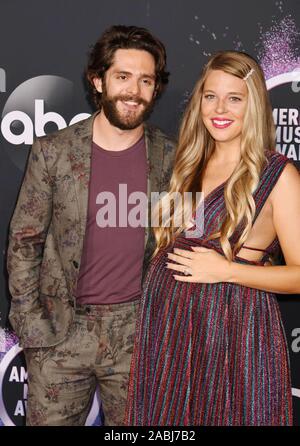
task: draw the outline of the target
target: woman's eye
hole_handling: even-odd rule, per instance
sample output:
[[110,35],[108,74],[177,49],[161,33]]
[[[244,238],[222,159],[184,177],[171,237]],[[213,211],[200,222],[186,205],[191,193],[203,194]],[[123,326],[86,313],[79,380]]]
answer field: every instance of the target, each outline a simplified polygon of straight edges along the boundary
[[237,97],[230,97],[230,101],[233,102],[237,102],[241,101],[241,98]]
[[206,94],[208,95],[205,95],[205,99],[211,100],[214,99],[214,95],[210,94]]

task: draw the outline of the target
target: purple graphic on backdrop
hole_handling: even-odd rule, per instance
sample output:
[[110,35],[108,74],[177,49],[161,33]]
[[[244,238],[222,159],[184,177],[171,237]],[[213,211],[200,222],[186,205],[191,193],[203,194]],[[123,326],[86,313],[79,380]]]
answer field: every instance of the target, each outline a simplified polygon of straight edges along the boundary
[[7,329],[0,329],[0,355],[7,352],[8,351],[16,344],[18,343],[18,339],[16,335],[12,332],[11,332]]
[[[265,29],[258,21],[257,25],[259,29],[259,40],[255,46],[256,50],[256,54],[254,54],[260,62],[265,74],[266,80],[288,71],[292,71],[300,67],[300,60],[298,44],[300,39],[300,32],[294,19],[289,14],[281,19],[276,18],[270,29]],[[201,48],[203,42],[207,43],[207,38],[211,39],[211,46],[216,47],[212,51],[202,48],[202,54],[208,58],[216,51],[217,51],[221,41],[223,46],[227,40],[234,50],[247,52],[244,44],[238,35],[226,25],[223,30],[218,32],[211,29],[205,24],[199,22],[199,27],[197,33],[191,33],[188,38],[191,43],[195,44]],[[199,21],[199,16],[195,15],[194,20]],[[187,91],[184,95],[188,96]],[[204,40],[201,34],[204,34]],[[282,12],[282,8],[278,9]]]
[[297,47],[297,41],[300,36],[300,32],[297,28],[295,21],[291,16],[287,16],[278,23],[274,23],[270,30],[262,33],[260,37],[258,56],[266,78],[269,79],[285,72],[289,72],[294,70],[300,66],[300,56],[296,53],[300,51]]

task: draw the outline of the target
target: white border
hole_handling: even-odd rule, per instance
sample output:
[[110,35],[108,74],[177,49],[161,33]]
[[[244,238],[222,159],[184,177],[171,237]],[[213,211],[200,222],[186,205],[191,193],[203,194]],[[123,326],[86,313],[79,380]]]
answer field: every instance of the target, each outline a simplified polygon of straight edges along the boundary
[[300,82],[300,67],[299,69],[294,71],[280,74],[267,80],[266,83],[267,89],[270,90],[273,88],[286,83],[295,82]]

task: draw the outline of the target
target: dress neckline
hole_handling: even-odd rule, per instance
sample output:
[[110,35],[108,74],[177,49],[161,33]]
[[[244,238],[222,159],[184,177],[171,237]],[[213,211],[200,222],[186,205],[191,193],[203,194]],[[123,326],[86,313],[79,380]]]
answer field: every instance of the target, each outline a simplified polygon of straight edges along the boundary
[[229,178],[210,191],[205,197],[204,195],[204,202],[208,200],[211,196],[212,195],[217,191],[223,188],[226,184],[230,177]]

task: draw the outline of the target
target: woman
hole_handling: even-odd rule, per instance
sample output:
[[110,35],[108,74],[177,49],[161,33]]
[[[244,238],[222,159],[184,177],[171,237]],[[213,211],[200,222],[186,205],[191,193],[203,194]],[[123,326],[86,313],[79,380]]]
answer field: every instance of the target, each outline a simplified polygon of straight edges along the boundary
[[[174,170],[171,181],[169,194],[202,191],[204,195],[204,233],[198,238],[185,236],[186,225],[174,227],[176,207],[161,228],[155,228],[157,248],[146,278],[130,379],[127,413],[127,423],[133,425],[290,425],[292,421],[292,401],[288,351],[278,305],[274,293],[300,293],[300,180],[296,168],[283,156],[275,152],[275,134],[271,108],[262,70],[251,57],[243,53],[226,51],[218,53],[210,59],[196,85],[182,122]],[[280,244],[287,266],[272,266],[269,259],[278,252]]]

